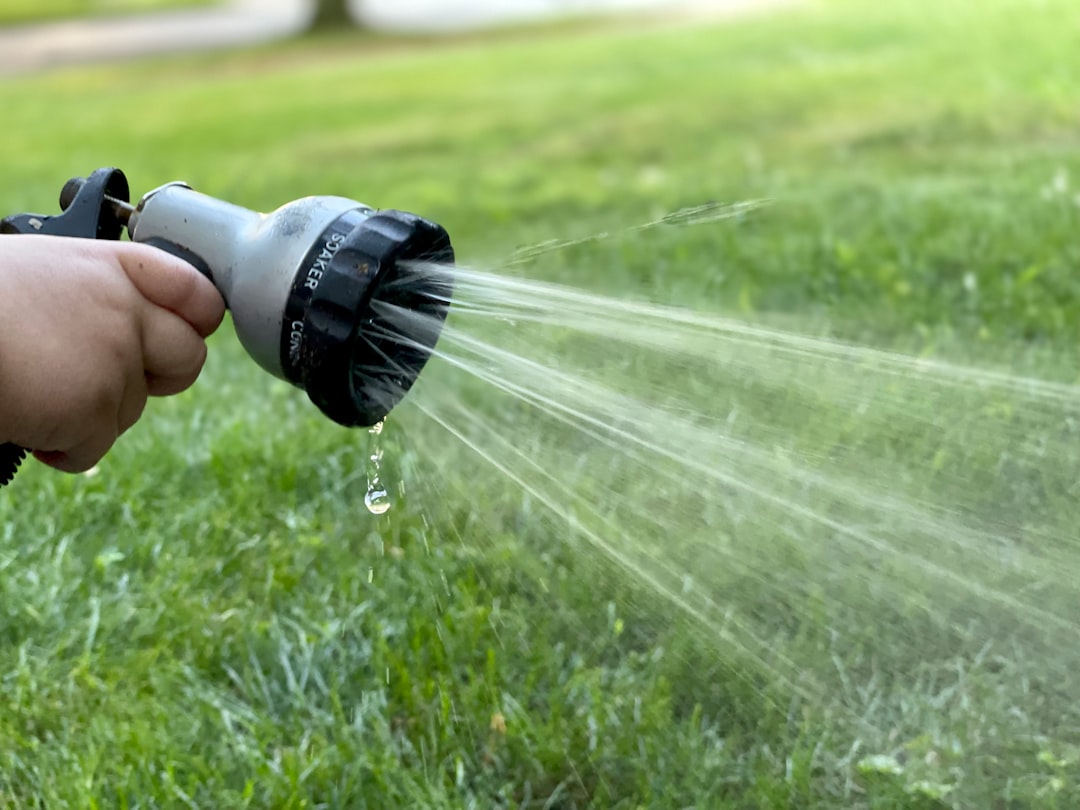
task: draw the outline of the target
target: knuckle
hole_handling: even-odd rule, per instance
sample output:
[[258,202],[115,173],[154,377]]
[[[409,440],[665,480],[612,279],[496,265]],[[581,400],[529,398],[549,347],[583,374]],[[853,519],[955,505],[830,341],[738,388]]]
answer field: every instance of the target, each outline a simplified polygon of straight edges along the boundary
[[176,287],[176,299],[180,308],[187,309],[197,299],[201,278],[197,272],[189,264],[177,262],[173,272],[173,276]]
[[184,352],[178,361],[174,370],[175,376],[189,380],[188,385],[194,382],[200,373],[205,363],[207,352],[205,342],[197,338]]

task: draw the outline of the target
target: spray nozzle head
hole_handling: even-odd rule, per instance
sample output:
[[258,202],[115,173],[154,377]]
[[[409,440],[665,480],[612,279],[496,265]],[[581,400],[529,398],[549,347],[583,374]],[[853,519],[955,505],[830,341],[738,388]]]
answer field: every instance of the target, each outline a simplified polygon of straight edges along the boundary
[[345,426],[371,426],[382,420],[411,388],[430,356],[445,319],[451,291],[450,275],[441,269],[455,260],[447,230],[414,214],[388,209],[363,218],[347,233],[331,233],[323,243],[316,244],[295,281],[289,307],[303,318],[292,322],[303,335],[287,358],[287,374],[306,390],[311,400],[330,418]]

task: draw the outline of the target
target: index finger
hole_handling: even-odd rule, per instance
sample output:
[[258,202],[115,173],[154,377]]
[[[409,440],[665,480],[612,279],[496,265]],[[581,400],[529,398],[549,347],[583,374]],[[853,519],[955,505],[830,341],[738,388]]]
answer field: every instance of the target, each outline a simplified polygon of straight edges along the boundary
[[158,248],[132,243],[112,244],[118,251],[117,256],[126,274],[143,297],[153,304],[172,312],[189,323],[201,337],[205,338],[215,331],[223,319],[225,308],[225,301],[212,283],[190,264]]

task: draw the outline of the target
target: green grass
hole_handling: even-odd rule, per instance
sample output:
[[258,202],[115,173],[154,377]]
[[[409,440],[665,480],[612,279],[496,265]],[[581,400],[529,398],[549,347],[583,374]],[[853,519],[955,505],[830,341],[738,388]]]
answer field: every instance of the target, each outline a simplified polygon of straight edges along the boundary
[[65,18],[107,15],[116,15],[202,5],[210,5],[217,0],[6,0],[0,8],[0,26],[32,22],[51,21]]
[[[831,688],[818,700],[801,699],[768,669],[741,662],[700,626],[585,549],[580,537],[494,473],[462,463],[446,437],[407,419],[389,421],[386,454],[404,469],[438,462],[443,476],[407,480],[407,495],[379,520],[362,508],[365,442],[325,421],[300,394],[255,369],[226,327],[214,340],[204,378],[184,396],[155,403],[92,477],[63,477],[30,464],[0,497],[0,796],[12,807],[706,807],[1072,807],[1080,797],[1080,736],[1070,708],[1076,682],[1058,655],[1029,661],[1000,647],[983,656],[977,631],[962,643],[908,602],[882,601],[865,582],[812,582],[786,601],[722,573],[744,608]],[[262,211],[304,194],[338,194],[423,213],[447,226],[463,263],[498,262],[522,245],[612,231],[618,237],[554,253],[514,271],[628,296],[758,318],[912,351],[983,359],[1068,382],[1077,381],[1080,338],[1080,211],[1072,184],[1080,175],[1079,7],[1066,0],[889,4],[835,0],[730,24],[560,27],[432,44],[339,37],[235,54],[65,71],[0,85],[6,160],[0,166],[0,211],[50,210],[65,179],[103,165],[121,165],[138,191],[179,178],[206,192]],[[774,201],[743,224],[618,233],[687,204],[750,198]],[[813,566],[760,538],[760,560],[782,585]],[[1074,537],[1076,508],[1063,496],[1049,505],[1045,523]],[[952,597],[947,621],[979,623]],[[919,451],[901,452],[896,464],[919,475]],[[822,441],[827,429],[810,426],[792,440]],[[689,521],[672,517],[669,543]]]

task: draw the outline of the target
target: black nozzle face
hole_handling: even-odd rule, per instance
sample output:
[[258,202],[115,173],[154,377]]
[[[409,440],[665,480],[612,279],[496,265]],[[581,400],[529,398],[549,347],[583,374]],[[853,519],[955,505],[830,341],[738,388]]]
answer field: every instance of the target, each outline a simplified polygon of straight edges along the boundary
[[455,258],[449,237],[443,227],[410,213],[385,211],[370,215],[357,210],[345,214],[327,229],[305,259],[297,275],[286,307],[280,355],[287,379],[306,390],[311,400],[329,417],[344,426],[371,426],[382,420],[408,392],[431,355],[446,316],[452,290],[449,269]]

